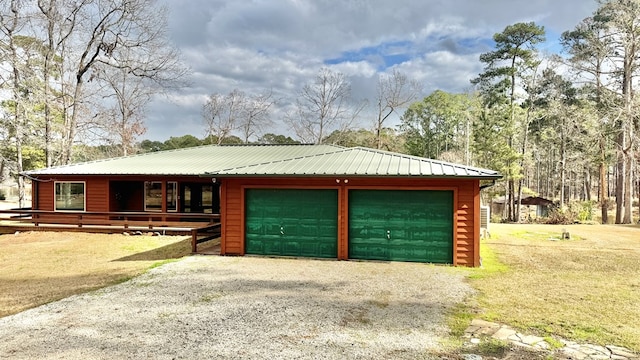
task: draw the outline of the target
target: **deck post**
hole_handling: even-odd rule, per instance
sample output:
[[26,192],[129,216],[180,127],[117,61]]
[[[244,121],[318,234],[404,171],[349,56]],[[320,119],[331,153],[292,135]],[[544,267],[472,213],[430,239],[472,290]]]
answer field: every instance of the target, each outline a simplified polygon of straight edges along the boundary
[[197,251],[197,237],[198,229],[196,228],[192,229],[191,228],[191,233],[192,237],[191,241],[192,249],[192,253],[196,253]]

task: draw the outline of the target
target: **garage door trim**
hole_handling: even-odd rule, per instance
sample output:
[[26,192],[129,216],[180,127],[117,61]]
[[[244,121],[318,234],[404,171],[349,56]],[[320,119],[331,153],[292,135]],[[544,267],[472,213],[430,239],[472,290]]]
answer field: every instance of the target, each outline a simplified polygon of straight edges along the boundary
[[418,186],[414,187],[410,186],[363,186],[351,185],[345,187],[344,196],[345,198],[343,212],[339,213],[345,218],[344,225],[345,223],[344,229],[340,229],[340,236],[344,238],[345,248],[348,257],[349,226],[348,222],[349,212],[349,190],[408,190],[427,191],[431,190],[438,191],[452,191],[453,212],[452,227],[452,261],[451,265],[456,266],[457,264],[458,242],[457,236],[458,230],[458,214],[459,206],[458,195],[459,187],[455,186]]
[[240,212],[241,216],[240,235],[242,243],[242,256],[246,255],[246,216],[247,212],[246,205],[246,190],[251,189],[262,189],[285,190],[289,189],[296,190],[336,190],[338,199],[337,208],[337,212],[338,216],[337,221],[337,259],[341,259],[340,253],[342,238],[342,224],[343,202],[340,200],[343,192],[344,186],[323,186],[285,185],[240,185]]

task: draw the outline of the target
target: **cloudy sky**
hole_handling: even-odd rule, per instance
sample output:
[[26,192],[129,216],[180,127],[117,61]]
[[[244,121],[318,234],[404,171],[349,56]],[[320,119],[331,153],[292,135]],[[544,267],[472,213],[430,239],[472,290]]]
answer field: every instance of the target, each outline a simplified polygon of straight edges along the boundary
[[[147,122],[148,132],[141,138],[164,141],[171,136],[193,135],[202,138],[206,134],[200,111],[209,93],[227,94],[236,88],[249,94],[258,94],[273,90],[280,103],[274,108],[273,117],[279,124],[286,108],[304,85],[312,81],[320,68],[325,66],[348,75],[352,85],[352,96],[357,99],[369,98],[374,94],[377,75],[397,69],[422,84],[424,96],[437,89],[453,92],[462,92],[470,89],[469,81],[482,71],[479,54],[493,49],[492,36],[510,24],[533,21],[544,26],[547,33],[547,42],[540,47],[541,52],[553,53],[559,50],[557,40],[562,32],[573,28],[582,19],[592,14],[597,5],[595,0],[282,0],[160,0],[169,10],[169,36],[183,55],[184,62],[193,70],[190,86],[155,101],[149,110]],[[271,131],[293,136],[293,132],[282,123]],[[373,122],[365,117],[359,125],[369,128]]]

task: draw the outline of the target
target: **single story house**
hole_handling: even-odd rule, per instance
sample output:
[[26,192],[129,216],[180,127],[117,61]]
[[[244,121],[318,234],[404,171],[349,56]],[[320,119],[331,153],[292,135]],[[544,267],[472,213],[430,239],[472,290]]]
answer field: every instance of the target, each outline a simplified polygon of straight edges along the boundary
[[330,145],[262,145],[211,146],[156,152],[29,171],[22,174],[32,179],[33,210],[48,210],[49,221],[55,221],[71,213],[86,212],[87,216],[112,217],[118,212],[162,213],[163,219],[172,214],[220,214],[221,255],[256,254],[274,256],[295,256],[345,259],[363,259],[441,263],[464,266],[479,266],[480,212],[480,181],[501,178],[495,171],[361,147],[347,148]]

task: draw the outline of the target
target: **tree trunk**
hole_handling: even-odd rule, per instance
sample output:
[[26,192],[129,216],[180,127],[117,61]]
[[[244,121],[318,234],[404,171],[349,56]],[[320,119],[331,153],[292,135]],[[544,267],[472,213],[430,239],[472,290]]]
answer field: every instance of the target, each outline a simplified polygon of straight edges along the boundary
[[[615,224],[621,224],[623,219],[624,209],[623,205],[624,203],[624,184],[625,164],[624,157],[621,151],[619,151],[617,157],[616,185],[615,195],[616,199],[616,211]],[[620,137],[624,137],[621,133],[618,137],[618,141],[621,142]]]
[[[523,132],[523,138],[521,150],[520,169],[524,171],[524,165],[526,152],[528,141],[528,130],[530,118],[531,106],[527,109],[526,117]],[[521,206],[520,201],[522,197],[522,188],[524,180],[524,173],[518,181],[517,196],[517,205],[515,217],[516,218],[516,222],[520,223]]]
[[[18,194],[18,203],[20,209],[24,206],[25,188],[24,178],[20,174],[24,170],[23,167],[22,145],[23,135],[24,131],[23,130],[22,117],[20,113],[20,108],[22,108],[21,102],[16,98],[15,110],[15,114],[14,118],[15,122],[15,129],[16,157],[16,170],[17,174]],[[16,91],[17,91],[18,87],[15,87]]]
[[15,1],[11,1],[10,9],[12,13],[12,17],[10,23],[6,28],[6,33],[8,40],[8,45],[10,52],[10,62],[12,69],[12,77],[11,81],[12,89],[12,95],[14,103],[14,112],[13,116],[15,136],[16,166],[18,189],[18,199],[19,207],[23,208],[25,190],[24,187],[24,179],[19,175],[23,170],[22,146],[24,130],[23,128],[25,120],[23,110],[24,106],[21,93],[20,94],[21,82],[20,59],[16,45],[14,42],[14,36],[19,24],[18,20],[20,8],[19,2]]
[[80,97],[81,98],[83,83],[82,76],[80,73],[77,77],[74,92],[72,103],[73,105],[73,109],[70,117],[65,118],[65,123],[62,156],[61,160],[63,165],[66,165],[71,163],[74,142],[77,129],[77,121],[79,109],[81,105]]
[[624,202],[624,216],[622,220],[622,224],[630,224],[633,222],[632,209],[632,200],[633,178],[633,159],[631,155],[632,151],[633,150],[629,150],[629,153],[625,154],[626,159],[625,163],[625,167]]
[[560,156],[560,167],[561,165],[560,174],[560,206],[564,206],[566,201],[565,197],[566,177],[566,156],[564,127],[563,125],[561,132]]
[[47,18],[47,38],[48,46],[45,53],[45,57],[43,67],[43,91],[45,126],[45,133],[44,137],[45,143],[45,155],[46,167],[50,167],[53,163],[52,158],[52,145],[51,147],[52,138],[51,134],[52,130],[51,108],[50,87],[50,74],[52,57],[54,56],[54,21],[51,15],[53,4],[48,4],[50,5],[48,9],[40,8]]
[[589,168],[585,165],[584,174],[583,188],[584,194],[584,200],[587,201],[591,201],[591,176]]
[[377,149],[381,149],[382,147],[382,138],[381,134],[382,130],[382,124],[383,120],[381,116],[381,114],[379,114],[378,117],[376,129],[376,147]]
[[602,224],[608,224],[608,197],[607,164],[606,159],[605,138],[602,136],[600,139],[600,155],[599,174],[600,188],[599,195],[599,199],[601,210]]
[[44,105],[45,127],[45,155],[46,167],[51,167],[53,162],[52,160],[51,131],[51,122],[49,91],[49,85],[48,74],[49,76],[48,62],[49,61],[45,60],[44,71],[44,75],[45,79],[44,82]]

